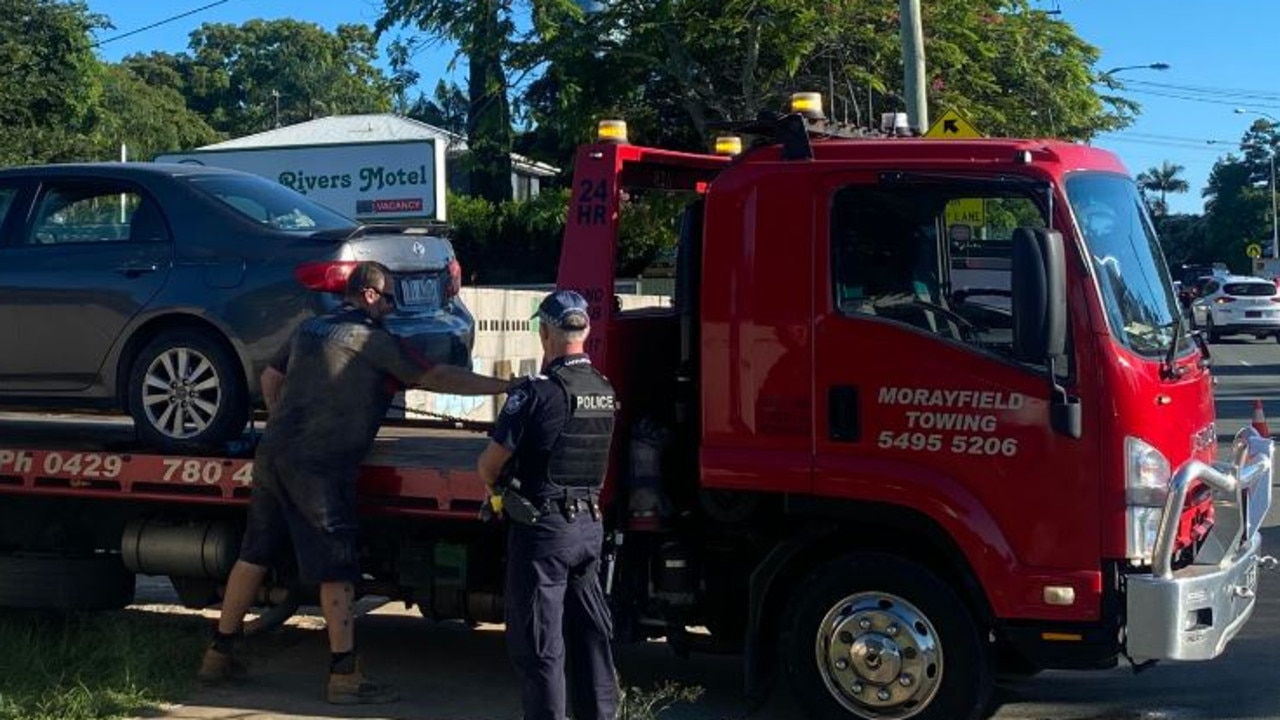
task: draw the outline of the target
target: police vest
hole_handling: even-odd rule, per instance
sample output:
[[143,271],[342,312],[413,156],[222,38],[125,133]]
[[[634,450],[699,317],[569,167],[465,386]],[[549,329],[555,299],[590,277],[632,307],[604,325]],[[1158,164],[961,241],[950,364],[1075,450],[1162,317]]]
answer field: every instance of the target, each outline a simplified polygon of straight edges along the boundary
[[552,447],[547,464],[547,479],[553,489],[557,486],[570,489],[598,489],[603,484],[607,470],[614,423],[615,401],[613,389],[605,378],[588,366],[560,366],[549,371],[549,378],[558,385],[565,395],[567,403],[567,418],[563,429]]

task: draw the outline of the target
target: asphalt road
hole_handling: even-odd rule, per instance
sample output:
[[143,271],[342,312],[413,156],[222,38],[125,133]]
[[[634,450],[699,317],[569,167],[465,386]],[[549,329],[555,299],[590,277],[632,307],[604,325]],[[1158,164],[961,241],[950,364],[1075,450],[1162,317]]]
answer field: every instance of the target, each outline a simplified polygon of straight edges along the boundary
[[[381,607],[367,602],[358,632],[369,670],[401,687],[404,700],[391,706],[349,710],[332,708],[319,701],[325,653],[322,624],[316,617],[297,617],[280,633],[258,640],[252,682],[234,689],[198,690],[186,706],[169,708],[166,717],[214,719],[342,717],[483,720],[519,717],[518,696],[499,628],[466,629],[455,625],[432,625],[397,604]],[[1136,675],[1127,666],[1104,672],[1046,672],[1032,679],[1002,684],[998,691],[999,707],[994,717],[1004,720],[1179,720],[1195,718],[1280,718],[1280,576],[1278,572],[1262,574],[1258,606],[1252,619],[1222,657],[1209,663],[1162,664]],[[671,720],[720,720],[746,718],[797,720],[802,717],[785,691],[775,692],[761,708],[741,695],[740,662],[737,657],[695,656],[689,659],[675,658],[663,643],[622,648],[618,658],[624,684],[647,689],[667,680],[706,691],[696,704],[676,706],[662,716]],[[1255,398],[1265,401],[1280,429],[1280,345],[1273,341],[1240,341],[1214,345],[1219,437],[1226,439],[1249,420]],[[1265,533],[1267,549],[1280,549],[1280,513],[1274,508]],[[152,583],[146,591],[154,601],[164,602],[165,585]]]

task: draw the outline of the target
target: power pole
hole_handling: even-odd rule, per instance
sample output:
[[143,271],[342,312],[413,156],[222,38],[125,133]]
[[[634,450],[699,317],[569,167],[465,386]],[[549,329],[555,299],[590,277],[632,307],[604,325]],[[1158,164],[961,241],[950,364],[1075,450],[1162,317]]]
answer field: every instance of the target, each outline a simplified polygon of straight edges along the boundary
[[907,103],[908,124],[922,135],[929,127],[926,91],[926,65],[924,47],[920,0],[900,0],[900,30],[904,64],[904,98]]

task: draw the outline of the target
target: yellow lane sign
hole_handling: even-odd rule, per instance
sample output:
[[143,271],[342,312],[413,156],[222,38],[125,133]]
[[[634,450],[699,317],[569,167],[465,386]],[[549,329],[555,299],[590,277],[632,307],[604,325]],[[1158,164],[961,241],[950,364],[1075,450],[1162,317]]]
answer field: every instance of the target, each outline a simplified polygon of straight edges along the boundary
[[923,137],[950,139],[979,138],[984,137],[970,122],[954,110],[949,110],[935,121]]
[[977,229],[985,225],[985,207],[983,198],[960,198],[949,201],[945,208],[946,226],[959,225],[967,225]]

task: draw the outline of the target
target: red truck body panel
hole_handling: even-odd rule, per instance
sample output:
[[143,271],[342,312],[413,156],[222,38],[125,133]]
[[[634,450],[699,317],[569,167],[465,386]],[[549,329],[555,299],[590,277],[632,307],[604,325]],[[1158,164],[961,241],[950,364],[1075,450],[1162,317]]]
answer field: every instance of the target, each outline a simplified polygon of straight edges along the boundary
[[[1077,170],[1126,174],[1123,164],[1104,150],[1052,141],[815,140],[812,160],[787,160],[778,146],[759,148],[733,161],[706,184],[699,297],[701,430],[699,479],[704,488],[805,495],[903,506],[924,513],[953,537],[978,578],[997,617],[1071,621],[1098,620],[1103,594],[1103,561],[1125,555],[1124,436],[1134,434],[1160,449],[1175,467],[1192,455],[1187,441],[1214,418],[1210,383],[1197,352],[1179,361],[1188,372],[1175,383],[1160,379],[1159,362],[1124,351],[1109,333],[1087,256],[1062,188],[1065,177]],[[1047,382],[1043,374],[896,323],[846,316],[835,311],[831,286],[829,197],[837,186],[873,183],[880,172],[1009,173],[1053,184],[1053,227],[1062,228],[1067,248],[1073,395],[1089,399],[1080,440],[1051,430]],[[662,347],[661,334],[640,318],[613,321],[609,298],[618,195],[611,182],[626,174],[626,163],[684,163],[688,170],[715,170],[718,158],[661,153],[625,145],[598,145],[581,149],[558,285],[582,289],[599,312],[590,350],[608,369],[626,405],[629,374],[652,368],[633,356]],[[864,409],[858,442],[830,438],[830,392],[839,386],[857,387]],[[1044,587],[1074,587],[1076,602],[1068,606],[1046,604]],[[952,425],[983,428],[980,433],[936,429]],[[1195,455],[1211,461],[1216,448],[1204,445]],[[903,437],[923,443],[922,448],[894,446]]]
[[[128,423],[44,421],[6,415],[6,447],[0,447],[0,493],[220,505],[247,505],[252,482],[252,460],[215,457],[180,456],[104,450],[104,442],[114,437],[127,437]],[[388,430],[380,436],[359,480],[364,513],[467,521],[477,519],[486,494],[473,465],[486,440],[478,433],[441,430]],[[92,442],[74,439],[92,437]]]

